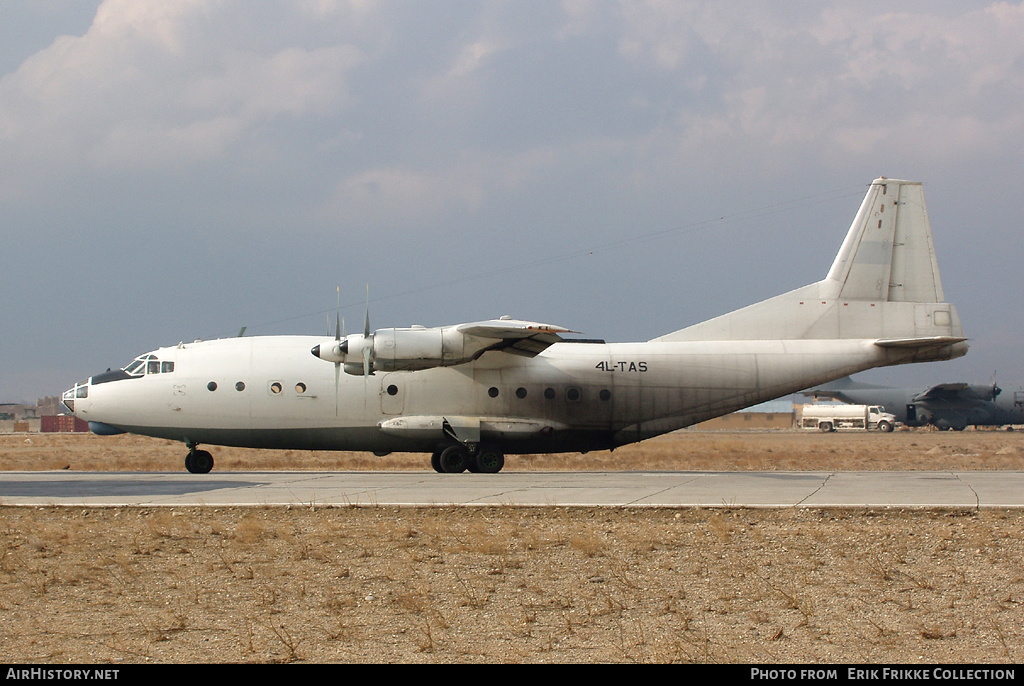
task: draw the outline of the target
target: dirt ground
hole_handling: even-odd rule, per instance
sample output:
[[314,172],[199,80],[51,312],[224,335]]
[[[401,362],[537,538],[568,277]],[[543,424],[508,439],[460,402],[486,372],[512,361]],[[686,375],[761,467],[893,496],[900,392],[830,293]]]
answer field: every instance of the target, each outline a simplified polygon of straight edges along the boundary
[[[536,508],[25,508],[0,505],[0,661],[10,663],[431,662],[1017,663],[1024,658],[1024,518],[1017,510],[945,511],[908,510]],[[508,457],[507,470],[633,469],[774,470],[824,469],[1017,470],[1024,468],[1024,432],[969,431],[822,435],[793,432],[685,432],[605,454]],[[128,436],[0,434],[0,469],[181,470],[184,456],[182,445]],[[213,449],[218,469],[429,469],[425,455],[378,458],[362,454]]]

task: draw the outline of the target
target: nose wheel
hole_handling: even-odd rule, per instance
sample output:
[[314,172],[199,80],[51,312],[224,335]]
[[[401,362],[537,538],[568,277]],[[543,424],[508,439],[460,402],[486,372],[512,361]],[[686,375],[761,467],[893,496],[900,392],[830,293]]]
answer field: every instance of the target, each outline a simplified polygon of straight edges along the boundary
[[189,452],[185,459],[185,465],[188,472],[196,474],[205,474],[210,472],[215,464],[211,453],[207,451],[198,449],[198,444],[191,444]]

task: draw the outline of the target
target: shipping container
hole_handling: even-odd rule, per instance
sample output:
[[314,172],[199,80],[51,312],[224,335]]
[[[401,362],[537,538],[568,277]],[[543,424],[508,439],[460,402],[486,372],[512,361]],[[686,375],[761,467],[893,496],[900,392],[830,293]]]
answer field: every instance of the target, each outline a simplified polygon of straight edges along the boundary
[[89,428],[87,422],[73,415],[51,415],[41,417],[41,421],[40,428],[41,432],[88,432]]

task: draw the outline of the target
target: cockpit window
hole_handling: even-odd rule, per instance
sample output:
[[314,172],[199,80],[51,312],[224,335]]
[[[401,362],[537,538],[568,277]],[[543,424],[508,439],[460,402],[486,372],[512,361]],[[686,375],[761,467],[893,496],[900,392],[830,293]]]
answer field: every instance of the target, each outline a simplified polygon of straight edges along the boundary
[[130,364],[124,368],[124,372],[133,377],[138,377],[148,374],[170,373],[174,371],[174,361],[160,361],[155,355],[147,354],[137,358]]
[[140,359],[137,359],[134,361],[123,370],[127,373],[132,376],[140,376],[144,373],[144,369],[140,370],[140,368],[144,367],[144,361]]

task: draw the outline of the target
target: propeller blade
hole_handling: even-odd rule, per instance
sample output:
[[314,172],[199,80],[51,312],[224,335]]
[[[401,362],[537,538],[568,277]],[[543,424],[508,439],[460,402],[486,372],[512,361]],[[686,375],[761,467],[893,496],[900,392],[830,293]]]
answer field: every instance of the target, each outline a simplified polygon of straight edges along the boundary
[[366,305],[364,321],[364,335],[363,358],[363,364],[364,386],[368,377],[370,374],[370,360],[373,340],[370,331],[369,304],[369,287],[367,283],[366,292]]
[[367,304],[365,313],[364,324],[364,337],[369,339],[370,335],[370,323],[368,305],[368,290],[367,292]]
[[336,416],[338,416],[339,412],[338,402],[339,396],[340,372],[341,368],[341,363],[336,361],[334,365],[335,369],[335,404]]
[[[336,314],[335,339],[339,344],[340,349],[341,343],[342,336],[341,332],[340,307],[340,284],[337,288],[337,305]],[[335,379],[335,403],[336,417],[339,413],[339,406],[338,408],[341,362],[339,361],[334,363]]]

